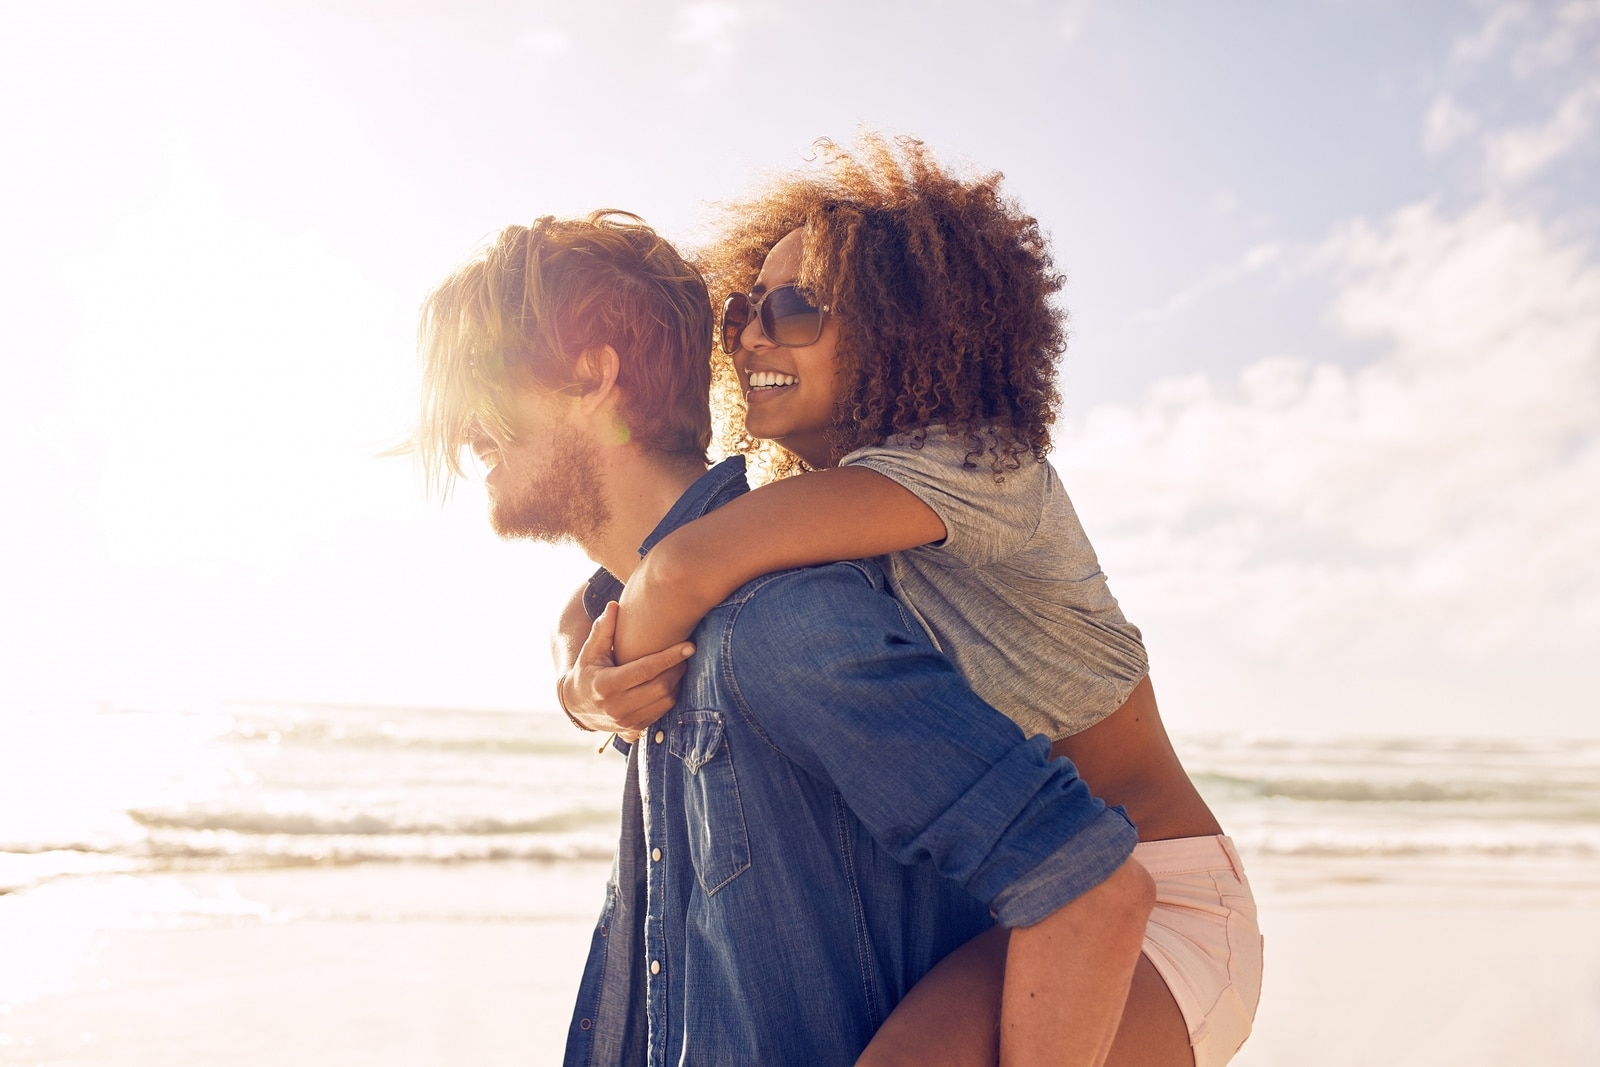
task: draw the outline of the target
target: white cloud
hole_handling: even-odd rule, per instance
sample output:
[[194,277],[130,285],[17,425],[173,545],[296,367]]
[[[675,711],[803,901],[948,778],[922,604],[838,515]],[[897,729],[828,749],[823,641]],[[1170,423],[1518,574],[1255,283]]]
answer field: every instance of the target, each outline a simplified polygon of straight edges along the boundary
[[1476,116],[1446,95],[1441,95],[1434,100],[1425,119],[1423,146],[1428,153],[1435,154],[1446,150],[1477,129],[1478,124]]
[[1595,0],[1575,0],[1554,11],[1551,23],[1543,34],[1523,47],[1517,57],[1518,67],[1525,71],[1546,70],[1561,66],[1582,55],[1586,44],[1592,43],[1592,27],[1600,21],[1600,3]]
[[560,29],[538,28],[528,30],[518,34],[514,41],[514,50],[520,53],[530,54],[543,59],[554,59],[565,55],[571,51],[572,41],[570,35]]
[[[1458,40],[1454,48],[1453,92],[1439,92],[1424,121],[1423,146],[1431,155],[1442,152],[1471,136],[1482,151],[1483,176],[1489,189],[1504,192],[1533,179],[1590,142],[1600,106],[1600,0],[1573,0],[1563,4],[1508,3],[1491,8],[1476,31]],[[1464,94],[1471,107],[1459,103]]]
[[1486,140],[1486,163],[1492,182],[1503,185],[1514,184],[1528,179],[1581,144],[1590,132],[1595,112],[1600,110],[1600,78],[1569,93],[1551,117],[1543,123],[1496,133]]
[[1458,40],[1453,49],[1453,57],[1458,61],[1479,62],[1489,58],[1499,51],[1506,40],[1516,29],[1527,22],[1530,12],[1526,3],[1507,3],[1495,6],[1488,16],[1475,32]]
[[1600,3],[1595,0],[1573,0],[1564,4],[1503,3],[1493,7],[1476,31],[1459,39],[1452,50],[1452,57],[1457,63],[1476,64],[1502,56],[1516,76],[1527,79],[1555,70],[1594,53],[1594,30],[1600,23]]
[[[1539,221],[1491,202],[1449,219],[1428,206],[1411,206],[1381,224],[1355,223],[1338,230],[1309,257],[1338,285],[1328,321],[1338,332],[1379,344],[1382,355],[1357,370],[1288,356],[1257,362],[1231,383],[1200,376],[1163,382],[1139,405],[1101,407],[1059,433],[1056,458],[1101,547],[1121,597],[1160,632],[1225,633],[1241,659],[1315,673],[1354,663],[1368,665],[1374,690],[1390,675],[1422,686],[1419,663],[1496,664],[1533,674],[1536,663],[1582,663],[1600,642],[1600,380],[1600,266]],[[1238,664],[1191,665],[1191,673],[1213,671],[1212,695],[1221,700],[1244,670]]]

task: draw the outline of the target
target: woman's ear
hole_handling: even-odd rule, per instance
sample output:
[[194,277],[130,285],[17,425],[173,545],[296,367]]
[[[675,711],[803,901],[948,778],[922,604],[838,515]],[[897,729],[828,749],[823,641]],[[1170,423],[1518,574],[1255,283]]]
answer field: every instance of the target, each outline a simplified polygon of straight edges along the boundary
[[578,398],[579,407],[586,414],[593,414],[617,399],[617,378],[619,373],[620,359],[615,349],[608,344],[586,350],[579,358],[575,369],[579,378],[580,394]]

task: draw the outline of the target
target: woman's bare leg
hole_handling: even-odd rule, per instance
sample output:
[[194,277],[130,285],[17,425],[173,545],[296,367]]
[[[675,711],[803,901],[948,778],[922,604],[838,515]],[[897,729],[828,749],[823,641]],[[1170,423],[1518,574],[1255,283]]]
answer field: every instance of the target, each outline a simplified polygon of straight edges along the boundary
[[1105,1062],[1105,1067],[1193,1067],[1194,1061],[1186,1023],[1166,983],[1147,957],[1141,955],[1135,970],[1126,1007],[1110,1054]]
[[1000,996],[1005,970],[1008,930],[997,927],[977,936],[950,954],[920,980],[894,1010],[858,1060],[857,1067],[920,1067],[933,1063],[964,1067],[995,1067],[999,1057]]
[[[1000,992],[1004,974],[1007,931],[996,928],[970,941],[940,962],[900,1003],[857,1062],[858,1067],[897,1067],[935,1063],[963,1067],[993,1067],[997,1063]],[[1135,970],[1128,1003],[1106,1064],[1110,1067],[1192,1067],[1193,1061],[1186,1024],[1163,979],[1146,957],[1141,956]]]

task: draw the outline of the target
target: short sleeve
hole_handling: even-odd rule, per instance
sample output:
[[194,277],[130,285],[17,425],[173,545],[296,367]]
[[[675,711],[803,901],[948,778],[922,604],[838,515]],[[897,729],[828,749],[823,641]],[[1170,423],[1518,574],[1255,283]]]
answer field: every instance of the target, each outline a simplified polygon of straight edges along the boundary
[[919,446],[907,435],[894,436],[882,445],[864,447],[847,454],[839,463],[870,468],[911,492],[937,514],[946,528],[946,539],[933,545],[948,559],[969,566],[980,566],[1005,559],[1024,549],[1039,527],[1048,485],[1048,468],[1025,454],[1017,471],[1004,471],[998,481],[987,456],[976,457],[967,465],[969,448],[964,437],[955,437],[933,428]]

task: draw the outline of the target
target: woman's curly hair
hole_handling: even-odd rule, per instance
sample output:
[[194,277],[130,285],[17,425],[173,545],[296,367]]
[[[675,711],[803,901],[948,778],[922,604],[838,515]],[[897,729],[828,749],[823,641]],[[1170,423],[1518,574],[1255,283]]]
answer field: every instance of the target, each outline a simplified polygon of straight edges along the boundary
[[[1060,401],[1056,385],[1057,363],[1066,346],[1065,314],[1052,300],[1063,285],[1037,221],[1000,193],[1001,173],[962,178],[947,172],[919,140],[862,134],[851,152],[823,139],[812,167],[776,178],[752,199],[726,205],[723,236],[702,254],[700,264],[715,297],[749,289],[772,245],[792,230],[804,230],[799,286],[816,305],[829,305],[839,324],[838,354],[841,390],[829,436],[835,456],[906,433],[919,445],[931,425],[968,437],[968,464],[987,453],[997,477],[1018,468],[1025,453],[1042,462]],[[717,408],[735,413],[725,434],[729,450],[757,451],[760,445],[743,434],[743,404],[727,353],[717,355]],[[786,454],[775,465],[785,472],[803,465]]]

